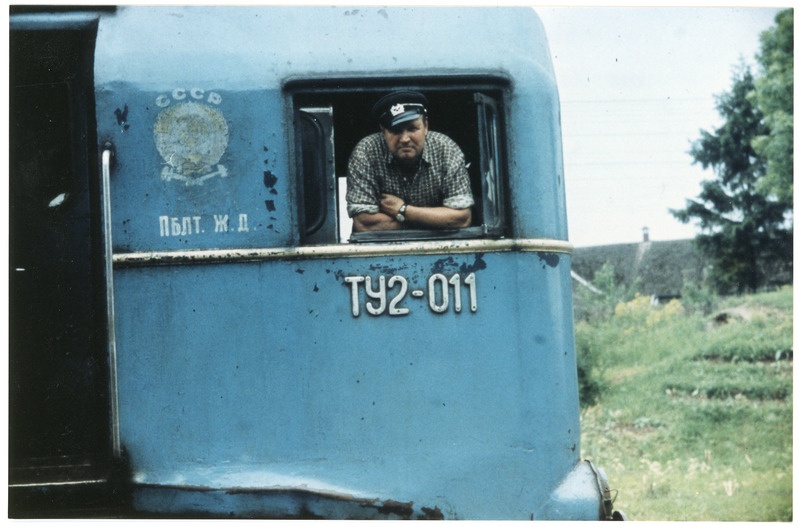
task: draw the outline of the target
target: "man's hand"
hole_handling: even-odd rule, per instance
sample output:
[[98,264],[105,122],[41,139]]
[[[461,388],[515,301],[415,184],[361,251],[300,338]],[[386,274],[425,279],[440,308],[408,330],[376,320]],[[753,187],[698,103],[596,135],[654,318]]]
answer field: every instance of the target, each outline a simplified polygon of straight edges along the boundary
[[396,196],[388,194],[382,194],[380,204],[380,211],[389,216],[395,218],[404,202],[402,199]]

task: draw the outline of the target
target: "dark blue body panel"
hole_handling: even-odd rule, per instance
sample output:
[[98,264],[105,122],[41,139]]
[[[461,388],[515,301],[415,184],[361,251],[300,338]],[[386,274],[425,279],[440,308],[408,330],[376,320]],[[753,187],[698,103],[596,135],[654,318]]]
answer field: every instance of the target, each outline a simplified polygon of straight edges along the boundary
[[[388,499],[440,507],[448,517],[526,519],[579,459],[579,424],[576,398],[562,395],[576,392],[572,335],[552,329],[571,325],[570,307],[560,302],[569,273],[568,256],[531,253],[500,254],[290,261],[125,269],[116,274],[116,302],[132,309],[117,322],[121,434],[136,468],[135,481],[214,488],[241,487],[258,489],[299,488],[366,499]],[[424,299],[407,298],[403,303],[411,312],[403,316],[351,315],[350,288],[342,278],[351,275],[405,275],[413,287],[423,287],[434,270],[449,276],[461,270],[477,269],[478,311],[433,313]]]

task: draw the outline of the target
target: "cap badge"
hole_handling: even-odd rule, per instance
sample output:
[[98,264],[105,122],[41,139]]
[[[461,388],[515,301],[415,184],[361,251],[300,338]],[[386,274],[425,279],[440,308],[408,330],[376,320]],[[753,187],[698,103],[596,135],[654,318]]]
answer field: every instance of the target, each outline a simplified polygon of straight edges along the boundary
[[391,114],[395,117],[396,116],[400,114],[405,112],[405,108],[403,104],[394,104],[390,109]]

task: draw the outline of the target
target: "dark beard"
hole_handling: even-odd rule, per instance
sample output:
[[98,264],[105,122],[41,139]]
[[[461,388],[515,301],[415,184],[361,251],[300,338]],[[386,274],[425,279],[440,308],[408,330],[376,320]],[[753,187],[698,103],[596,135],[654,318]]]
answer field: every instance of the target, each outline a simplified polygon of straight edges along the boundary
[[395,158],[394,160],[399,169],[405,174],[411,176],[415,174],[419,166],[421,158],[421,152],[418,156],[413,159],[408,160]]

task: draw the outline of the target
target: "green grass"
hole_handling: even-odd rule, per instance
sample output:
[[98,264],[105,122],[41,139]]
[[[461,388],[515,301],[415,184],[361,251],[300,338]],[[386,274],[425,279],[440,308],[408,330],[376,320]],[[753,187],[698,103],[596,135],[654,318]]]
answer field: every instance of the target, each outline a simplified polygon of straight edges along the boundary
[[578,352],[592,356],[588,364],[595,387],[596,403],[582,410],[582,455],[605,469],[616,495],[615,508],[625,511],[631,520],[752,521],[787,521],[792,520],[792,287],[775,292],[724,300],[710,316],[693,313],[678,303],[653,308],[644,297],[617,306],[614,315],[600,323],[577,325]]

